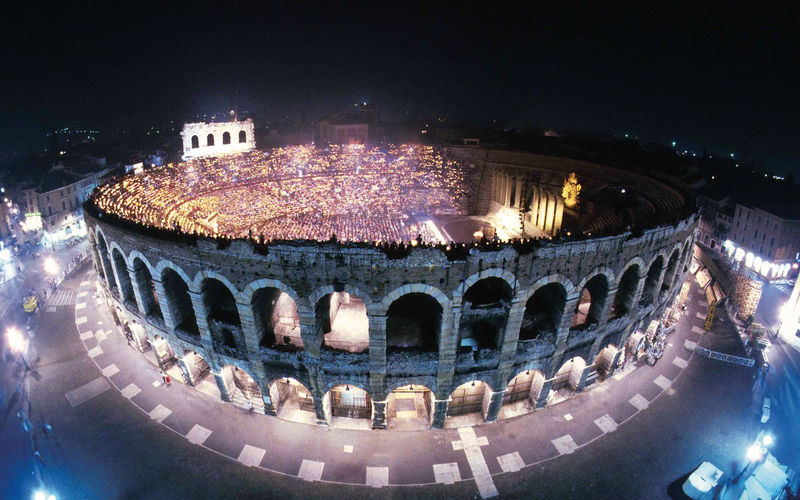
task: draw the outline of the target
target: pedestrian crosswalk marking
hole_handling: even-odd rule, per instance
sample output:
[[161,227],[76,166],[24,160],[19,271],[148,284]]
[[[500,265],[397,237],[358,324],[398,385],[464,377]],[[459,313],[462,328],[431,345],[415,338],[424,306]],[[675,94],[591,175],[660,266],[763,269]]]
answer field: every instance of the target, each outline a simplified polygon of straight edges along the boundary
[[301,464],[298,476],[299,477],[307,481],[318,481],[321,479],[324,466],[324,462],[313,461],[304,459]]
[[107,377],[111,377],[112,376],[120,371],[119,369],[116,365],[112,363],[112,364],[102,369],[102,374]]
[[366,485],[378,488],[389,485],[388,477],[388,473],[389,471],[388,467],[366,467]]
[[433,464],[434,475],[436,483],[451,484],[461,480],[460,472],[457,463],[445,463],[441,464]]
[[121,393],[124,397],[129,399],[135,396],[141,392],[139,387],[132,383],[131,383],[122,390]]
[[103,350],[100,346],[96,346],[88,351],[88,355],[93,358],[98,356],[101,354],[103,354]]
[[672,363],[682,369],[687,367],[689,362],[684,359],[677,356],[673,359]]
[[666,389],[670,387],[671,383],[671,381],[662,375],[659,375],[654,381],[654,383],[663,389]]
[[162,422],[166,418],[173,412],[161,404],[159,404],[148,414],[150,418],[158,422]]
[[514,472],[518,471],[524,467],[525,465],[523,460],[518,452],[515,452],[504,455],[498,456],[497,459],[500,465],[501,469],[505,472]]
[[69,290],[58,290],[50,297],[46,301],[48,305],[53,306],[61,306],[71,304],[72,300],[73,292]]
[[199,425],[200,424],[195,424],[192,428],[187,434],[186,437],[189,442],[193,444],[203,444],[208,438],[212,433],[212,431]]
[[560,455],[573,453],[578,447],[577,444],[571,436],[568,434],[558,438],[551,441],[557,450]]
[[594,420],[594,422],[603,433],[614,432],[618,427],[618,425],[610,415],[606,414],[599,418]]
[[639,410],[645,410],[649,405],[649,401],[644,397],[637,393],[637,394],[630,399],[629,403]]
[[245,444],[237,459],[240,463],[252,467],[258,467],[265,454],[266,450],[253,446]]
[[82,403],[91,399],[108,390],[110,386],[107,380],[102,377],[98,377],[98,378],[71,391],[64,394],[72,407],[76,407]]

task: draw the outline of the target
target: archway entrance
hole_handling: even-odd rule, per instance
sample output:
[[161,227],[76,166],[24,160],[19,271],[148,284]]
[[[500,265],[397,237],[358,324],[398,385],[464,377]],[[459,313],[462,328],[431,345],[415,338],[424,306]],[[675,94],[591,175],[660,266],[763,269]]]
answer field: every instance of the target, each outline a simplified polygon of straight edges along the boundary
[[372,402],[368,393],[362,389],[349,385],[339,385],[329,390],[324,399],[323,403],[326,408],[326,412],[330,415],[329,419],[331,426],[358,429],[371,429],[372,423]]
[[609,344],[599,352],[594,361],[595,370],[602,381],[604,379],[613,371],[614,363],[618,350],[615,344]]
[[436,351],[438,347],[442,316],[442,308],[438,301],[431,296],[423,293],[409,293],[394,300],[387,310],[386,333],[387,348],[393,349],[406,348],[411,348],[428,351]]
[[300,331],[299,318],[295,301],[286,293],[276,288],[266,287],[258,290],[254,293],[252,300],[252,306],[256,327],[260,335],[259,346],[264,347],[278,348],[288,350],[303,349],[303,344]]
[[610,319],[621,317],[630,312],[634,306],[633,302],[638,287],[640,270],[638,264],[633,264],[626,270],[620,279],[611,310]]
[[169,268],[164,268],[162,275],[162,281],[166,297],[164,303],[172,318],[176,332],[187,334],[192,337],[199,338],[200,335],[192,302],[188,291],[188,287],[186,283],[177,272]]
[[315,424],[317,420],[313,397],[308,389],[300,382],[295,379],[286,377],[288,378],[277,379],[271,382],[269,386],[270,398],[277,416],[282,419],[297,422],[311,424]]
[[599,322],[601,314],[606,302],[608,293],[608,281],[604,274],[598,274],[589,280],[582,290],[581,295],[572,320],[571,329],[579,329],[589,327],[591,324]]
[[562,318],[566,301],[566,290],[562,284],[555,282],[541,287],[527,300],[520,331],[520,340],[540,340],[554,343]]
[[334,292],[323,297],[316,305],[317,324],[324,334],[324,345],[331,348],[357,353],[369,349],[369,323],[365,305],[361,299],[347,292]]
[[387,398],[386,415],[388,429],[397,430],[424,430],[429,428],[430,424],[434,397],[432,391],[423,386],[411,384],[394,389]]
[[184,362],[186,366],[190,380],[196,389],[204,393],[217,399],[220,399],[220,395],[219,390],[212,376],[209,376],[211,372],[210,366],[204,358],[195,351],[188,350],[184,352]]
[[455,389],[451,394],[448,406],[446,424],[450,426],[473,425],[478,424],[483,422],[483,417],[484,405],[488,405],[488,401],[484,401],[486,397],[491,394],[491,390],[486,383],[476,380],[462,385]]
[[555,375],[553,383],[551,387],[552,395],[552,402],[556,403],[573,396],[578,389],[583,372],[586,366],[585,360],[581,356],[576,356],[566,361]]
[[503,343],[513,293],[511,287],[505,280],[495,277],[490,277],[479,280],[468,289],[463,296],[461,317],[459,327],[459,346],[474,350],[499,348]]
[[520,373],[509,381],[503,399],[503,406],[497,418],[509,418],[534,411],[545,379],[544,375],[539,370],[527,370]]
[[264,414],[265,410],[262,397],[262,393],[258,384],[246,371],[236,366],[228,365],[221,370],[221,375],[225,384],[229,399],[232,404],[243,409],[257,413]]

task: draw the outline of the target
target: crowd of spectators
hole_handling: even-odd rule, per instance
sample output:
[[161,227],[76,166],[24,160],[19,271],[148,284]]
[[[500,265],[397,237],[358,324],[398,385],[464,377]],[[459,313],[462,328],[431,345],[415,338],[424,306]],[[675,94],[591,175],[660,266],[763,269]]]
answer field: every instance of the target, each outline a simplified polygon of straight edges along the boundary
[[427,146],[331,146],[320,148],[313,146],[286,147],[172,164],[126,177],[99,187],[90,201],[99,212],[149,228],[215,238],[249,238],[257,242],[298,239],[324,241],[334,238],[341,242],[438,243],[436,235],[419,215],[468,214],[474,191],[475,170]]

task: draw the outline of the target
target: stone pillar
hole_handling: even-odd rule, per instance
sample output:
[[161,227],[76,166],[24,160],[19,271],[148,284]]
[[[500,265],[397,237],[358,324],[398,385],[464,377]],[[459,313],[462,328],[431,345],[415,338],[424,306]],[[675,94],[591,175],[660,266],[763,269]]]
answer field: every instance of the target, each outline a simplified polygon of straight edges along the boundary
[[251,304],[241,303],[236,300],[236,305],[238,312],[246,349],[250,353],[257,354],[260,347],[261,333],[257,327],[255,321],[253,309]]
[[319,359],[320,351],[322,345],[324,332],[318,331],[316,321],[316,317],[313,312],[301,311],[298,307],[298,315],[301,331],[301,336],[304,348],[305,356],[310,358]]
[[607,294],[605,303],[599,313],[598,326],[598,330],[602,330],[607,324],[609,320],[612,307],[616,299],[616,295],[618,291],[617,287],[609,288]]
[[441,390],[448,390],[452,384],[457,357],[458,337],[458,326],[460,321],[461,309],[461,305],[460,296],[451,302],[451,307],[447,310],[443,311],[443,323],[444,327],[440,335],[439,346],[439,355],[437,377],[437,387]]
[[314,404],[315,408],[315,412],[317,420],[317,425],[325,426],[329,425],[324,408],[323,397],[312,394]]
[[189,290],[188,292],[191,300],[200,336],[202,341],[209,346],[213,345],[211,333],[208,321],[209,313],[204,302],[202,293],[196,292]]
[[564,345],[569,334],[570,328],[575,314],[575,310],[580,300],[580,292],[578,295],[574,295],[567,297],[561,319],[560,323],[557,326],[557,335],[556,344],[557,348]]
[[579,381],[577,385],[576,392],[582,391],[585,387],[587,379],[589,375],[593,369],[593,363],[587,363],[581,374]]
[[372,404],[373,409],[372,422],[372,429],[386,429],[386,420],[385,413],[387,402],[386,400],[382,401],[374,401],[373,399]]
[[638,282],[636,290],[634,294],[629,313],[634,314],[639,305],[646,281],[647,276],[646,271],[644,275],[639,274],[638,278]]
[[147,298],[142,295],[140,287],[138,278],[133,267],[126,267],[127,272],[129,276],[133,290],[136,303],[139,310],[144,316],[149,312],[148,306],[145,302]]
[[624,343],[623,346],[618,346],[618,349],[614,356],[611,366],[608,373],[608,377],[610,377],[615,371],[619,362],[620,357],[624,351]]
[[536,410],[545,406],[553,383],[553,379],[549,379],[544,381],[542,385],[538,399],[536,402],[535,406]]
[[230,402],[230,396],[226,385],[221,373],[217,373],[212,371],[212,374],[217,385],[222,400]]
[[153,278],[153,284],[157,294],[160,299],[159,306],[165,325],[169,333],[174,333],[176,326],[175,316],[171,310],[175,306],[176,300],[174,297],[168,295],[162,281],[159,279]]
[[516,185],[515,196],[515,208],[519,208],[522,207],[522,202],[523,184],[521,178],[517,177],[515,187]]
[[663,266],[661,271],[657,279],[656,278],[656,283],[654,289],[654,303],[657,304],[659,303],[660,299],[662,299],[662,292],[661,288],[665,276],[666,270],[666,266]]
[[435,399],[433,407],[433,413],[431,421],[431,428],[441,429],[444,425],[447,414],[447,411],[449,403],[449,399],[441,400]]
[[520,301],[517,295],[512,300],[511,306],[506,324],[503,342],[501,349],[499,365],[497,373],[498,381],[505,382],[511,377],[513,368],[516,358],[516,353],[520,330],[524,313],[525,304]]
[[[368,315],[369,325],[369,350],[370,380],[371,392],[374,394],[383,394],[387,361],[386,346],[386,324],[387,316],[379,312],[375,312]],[[385,429],[385,416],[381,414],[381,424]],[[375,426],[375,420],[373,420],[373,427]],[[373,405],[378,404],[374,400]],[[382,405],[385,407],[385,400]]]
[[194,386],[194,382],[191,377],[190,371],[183,357],[176,357],[177,361],[182,373],[185,383],[190,386]]
[[503,397],[506,392],[504,388],[503,390],[491,393],[489,405],[485,417],[485,422],[491,422],[496,421],[500,410],[501,410],[503,401]]

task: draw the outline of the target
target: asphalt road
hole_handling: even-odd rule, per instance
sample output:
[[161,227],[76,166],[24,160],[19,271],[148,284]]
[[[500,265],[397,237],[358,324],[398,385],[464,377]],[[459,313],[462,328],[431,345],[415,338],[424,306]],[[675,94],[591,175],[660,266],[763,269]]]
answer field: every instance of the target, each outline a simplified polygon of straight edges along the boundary
[[[458,439],[456,430],[431,431],[427,433],[342,431],[281,422],[269,417],[248,415],[217,401],[179,396],[177,391],[192,390],[176,384],[162,399],[177,415],[181,402],[197,414],[218,415],[215,436],[222,451],[230,440],[242,440],[242,435],[273,439],[264,463],[286,463],[284,474],[244,466],[208,448],[193,445],[170,427],[153,422],[113,387],[73,409],[64,393],[100,376],[98,365],[89,357],[75,327],[74,303],[39,316],[34,343],[40,355],[33,375],[25,376],[23,386],[29,387],[35,443],[14,416],[20,400],[3,405],[7,417],[0,429],[0,488],[16,498],[25,498],[41,481],[64,498],[270,497],[293,498],[463,498],[479,496],[475,481],[461,481],[451,485],[393,486],[381,489],[328,482],[309,482],[296,478],[298,458],[317,451],[325,459],[328,477],[363,478],[363,465],[381,454],[393,469],[431,479],[431,462],[457,462],[463,478],[473,477],[463,451],[454,451],[449,441]],[[696,315],[705,311],[704,299],[692,289],[688,312],[658,365],[641,367],[620,381],[609,381],[576,397],[527,416],[474,428],[477,435],[487,437],[489,444],[482,450],[501,498],[667,498],[692,469],[708,459],[729,474],[735,474],[749,442],[762,426],[752,404],[753,370],[693,356],[684,370],[668,363],[674,356],[690,357],[679,340],[702,321]],[[773,419],[777,458],[798,460],[780,415]],[[589,443],[572,453],[559,456],[542,436],[563,433],[567,428],[578,444]],[[502,473],[496,457],[517,449],[527,464],[546,460],[516,472]],[[730,326],[721,321],[712,333],[698,339],[709,348],[730,347]],[[618,423],[630,418],[614,432],[603,434],[593,424],[591,418],[610,413]],[[139,355],[139,365],[119,366],[131,376],[157,378],[157,371]],[[626,390],[643,394],[651,403],[637,414],[620,395]],[[332,451],[348,440],[366,452],[349,456]],[[672,383],[664,392],[652,383],[656,373],[664,373]],[[21,364],[6,362],[6,384],[13,382]],[[67,280],[61,288],[78,294],[81,278]],[[53,432],[47,435],[40,429],[44,420],[53,425]],[[32,456],[34,447],[40,450],[44,465]],[[103,310],[97,307],[95,321],[102,321]],[[390,474],[390,483],[408,482]],[[786,382],[772,369],[777,385]],[[566,413],[576,416],[571,422],[564,422]],[[172,427],[187,426],[176,419]],[[118,362],[137,363],[135,358]]]

